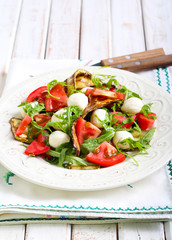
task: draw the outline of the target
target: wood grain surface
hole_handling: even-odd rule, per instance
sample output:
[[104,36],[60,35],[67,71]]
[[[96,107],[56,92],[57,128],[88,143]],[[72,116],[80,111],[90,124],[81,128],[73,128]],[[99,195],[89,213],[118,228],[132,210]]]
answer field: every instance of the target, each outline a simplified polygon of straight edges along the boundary
[[110,0],[83,0],[82,5],[81,27],[80,46],[80,58],[83,59],[101,59],[111,57],[111,29],[110,16],[111,18],[110,9]]
[[144,27],[143,25],[142,16],[141,1],[135,0],[129,0],[131,1],[125,0],[115,0],[111,1],[111,13],[112,43],[112,56],[119,56],[138,52],[145,51]]
[[46,45],[48,27],[50,10],[51,0],[41,0],[41,2],[36,0],[23,0],[22,9],[18,26],[15,43],[14,48],[13,57],[24,58],[37,58],[42,59],[44,58]]
[[20,13],[22,2],[22,0],[17,0],[15,1],[11,0],[5,1],[7,0],[1,0],[0,3],[0,57],[0,95],[1,95],[5,82],[5,80],[8,69],[12,54],[13,50],[14,44]]
[[48,39],[46,51],[46,58],[49,59],[78,59],[79,55],[80,28],[81,10],[81,0],[74,0],[70,1],[66,0],[53,0],[52,3],[51,11],[51,15],[49,25]]

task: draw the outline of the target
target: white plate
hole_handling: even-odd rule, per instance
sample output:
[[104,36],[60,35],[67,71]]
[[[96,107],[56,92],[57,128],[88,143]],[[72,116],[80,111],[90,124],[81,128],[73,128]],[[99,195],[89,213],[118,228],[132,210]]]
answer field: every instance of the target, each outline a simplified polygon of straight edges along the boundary
[[[17,117],[19,113],[17,106],[23,101],[25,100],[29,93],[39,86],[46,84],[52,80],[56,79],[62,81],[71,75],[78,68],[70,68],[44,74],[25,81],[21,84],[17,86],[4,97],[0,102],[0,155],[1,153],[0,161],[4,166],[17,175],[31,182],[51,188],[69,190],[75,190],[79,191],[84,190],[96,190],[113,188],[133,183],[148,176],[160,168],[169,161],[172,154],[172,97],[163,90],[163,89],[149,81],[135,74],[125,71],[108,68],[101,69],[100,72],[107,74],[115,75],[119,82],[128,88],[140,94],[143,99],[144,103],[152,102],[153,104],[152,110],[157,113],[158,118],[156,122],[157,129],[151,143],[152,147],[148,151],[150,155],[138,155],[135,157],[139,164],[139,167],[134,164],[133,160],[127,158],[124,162],[111,167],[95,170],[87,170],[83,171],[79,170],[72,170],[61,168],[50,164],[40,158],[29,157],[24,154],[24,148],[21,143],[15,140],[14,139],[11,132],[9,121],[11,117]],[[88,70],[93,71],[94,67],[89,67]]]

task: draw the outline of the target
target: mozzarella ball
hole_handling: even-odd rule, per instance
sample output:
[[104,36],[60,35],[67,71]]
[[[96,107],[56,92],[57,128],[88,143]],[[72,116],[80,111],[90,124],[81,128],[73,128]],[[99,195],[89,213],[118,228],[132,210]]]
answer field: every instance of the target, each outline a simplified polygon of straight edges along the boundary
[[[24,109],[24,106],[19,108],[21,116],[24,118],[27,114],[24,110],[23,107]],[[36,106],[34,105],[38,105],[38,102],[31,102],[31,106],[34,107]],[[39,113],[35,113],[35,115],[37,114]]]
[[121,109],[124,112],[130,113],[133,114],[131,113],[135,114],[140,112],[143,106],[143,104],[142,100],[136,97],[132,97],[128,99],[127,99],[122,106]]
[[[62,108],[61,109],[54,113],[51,119],[51,122],[61,122],[62,120],[54,115],[62,116],[63,113],[66,112],[66,109]],[[54,127],[56,129],[60,129],[55,127]]]
[[130,147],[128,143],[124,143],[122,144],[117,142],[130,138],[133,139],[133,138],[132,134],[127,131],[118,131],[114,134],[116,135],[113,137],[113,143],[116,147],[116,144],[119,148],[124,149],[130,149]]
[[68,106],[77,106],[82,110],[83,110],[87,107],[88,103],[88,97],[83,93],[75,93],[70,96],[69,97],[67,102]]
[[93,112],[91,116],[91,120],[90,118],[91,123],[95,125],[96,127],[101,128],[102,128],[102,125],[100,121],[99,122],[99,118],[102,122],[103,120],[104,122],[106,115],[107,112],[103,109],[98,109],[94,111]]
[[61,131],[55,131],[51,133],[49,137],[49,143],[51,147],[56,148],[62,144],[65,143],[70,142],[70,138],[69,135],[68,135],[65,133]]
[[84,93],[88,90],[86,89],[95,89],[92,87],[86,87],[80,90]]
[[19,111],[20,109],[20,113],[23,119],[26,115],[27,115],[22,106],[21,108],[20,106]]

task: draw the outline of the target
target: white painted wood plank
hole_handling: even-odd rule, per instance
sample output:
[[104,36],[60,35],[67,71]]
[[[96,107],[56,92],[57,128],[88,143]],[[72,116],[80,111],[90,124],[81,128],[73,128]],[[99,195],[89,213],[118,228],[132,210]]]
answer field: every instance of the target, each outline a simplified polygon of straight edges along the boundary
[[[161,47],[164,48],[166,54],[171,54],[172,52],[172,13],[171,15],[172,7],[172,1],[170,0],[150,0],[152,1],[146,0],[142,0],[143,14],[144,23],[145,27],[145,32],[147,49],[152,49]],[[169,67],[169,69],[172,76],[172,67]]]
[[165,228],[165,232],[166,240],[171,240],[172,238],[172,221],[168,221],[170,222],[165,222],[164,224]]
[[147,240],[165,240],[163,225],[163,223],[120,223],[118,226],[118,230],[119,240],[136,240],[140,239]]
[[110,20],[110,1],[108,0],[83,0],[82,10],[81,31],[80,52],[80,58],[83,59],[102,59],[107,58],[111,56],[111,41]]
[[171,15],[172,9],[172,1],[170,0],[142,0],[143,10],[144,23],[145,29],[146,41],[147,49],[151,49],[156,48],[163,47],[166,53],[167,54],[168,54],[172,53],[172,13]]
[[48,240],[46,239],[55,240],[70,240],[71,238],[71,226],[67,224],[56,224],[52,223],[50,224],[28,224],[26,229],[26,233],[25,240]]
[[51,59],[78,59],[79,51],[80,26],[81,1],[82,0],[74,0],[70,1],[66,0],[53,0],[52,2],[52,6],[50,22],[48,41],[46,54],[46,58]]
[[140,1],[136,0],[113,0],[111,4],[112,4],[111,10],[112,20],[112,52],[113,56],[119,56],[132,53],[144,51],[145,49],[144,34],[143,30],[142,17],[141,6]]
[[99,225],[74,225],[72,229],[72,240],[86,240],[90,239],[99,240],[115,240],[117,239],[116,230],[116,224],[101,224]]
[[18,28],[17,33],[13,57],[28,58],[44,58],[45,52],[46,43],[48,27],[49,17],[50,12],[51,0],[23,0],[23,2],[21,14]]
[[22,0],[17,0],[15,1],[11,0],[5,1],[7,0],[1,0],[0,3],[0,95],[1,95],[3,87],[4,87],[5,78],[7,73],[13,49],[13,46],[15,38],[20,11],[21,5]]
[[0,239],[5,240],[24,240],[25,230],[25,225],[7,225],[5,226],[0,226]]
[[[143,30],[142,14],[140,1],[134,0],[129,1],[125,0],[113,0],[112,3],[112,36],[112,52],[113,56],[117,56],[143,51],[145,50],[144,29]],[[149,224],[141,223],[125,223],[118,225],[118,230],[119,240],[129,240],[142,239],[146,240],[153,239],[164,239],[164,232],[162,223],[147,223]],[[142,74],[149,78],[153,78],[153,71],[148,71]]]

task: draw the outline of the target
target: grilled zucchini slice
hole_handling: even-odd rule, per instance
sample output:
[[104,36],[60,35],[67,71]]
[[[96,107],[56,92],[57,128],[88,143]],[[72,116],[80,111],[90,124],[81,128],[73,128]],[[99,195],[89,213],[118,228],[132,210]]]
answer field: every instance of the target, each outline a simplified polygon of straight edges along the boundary
[[91,170],[98,169],[101,167],[99,165],[93,166],[76,166],[72,165],[74,166],[70,166],[69,169],[76,170]]
[[[78,69],[72,76],[65,80],[65,82],[69,85],[73,85],[76,90],[77,90],[87,87],[94,86],[93,82],[91,80],[91,73],[83,69]],[[69,94],[70,90],[70,86],[67,86],[67,94]]]
[[33,140],[31,136],[28,137],[28,132],[30,125],[28,125],[26,129],[23,134],[22,134],[19,136],[16,135],[16,132],[20,123],[23,120],[16,118],[11,118],[10,120],[11,128],[14,138],[19,141],[25,143],[31,143]]

